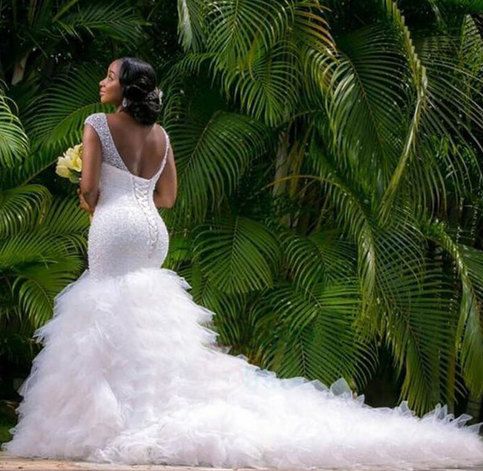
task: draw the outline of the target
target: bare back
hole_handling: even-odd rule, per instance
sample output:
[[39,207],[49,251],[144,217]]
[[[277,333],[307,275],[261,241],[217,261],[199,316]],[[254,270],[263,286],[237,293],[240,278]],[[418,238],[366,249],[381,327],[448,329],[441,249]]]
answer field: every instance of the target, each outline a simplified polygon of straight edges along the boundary
[[125,113],[115,113],[113,114],[106,114],[107,123],[115,146],[120,156],[128,170],[133,174],[142,178],[149,179],[153,177],[161,165],[166,149],[167,143],[165,134],[160,125],[156,124],[149,126],[143,126],[136,122],[132,117]]

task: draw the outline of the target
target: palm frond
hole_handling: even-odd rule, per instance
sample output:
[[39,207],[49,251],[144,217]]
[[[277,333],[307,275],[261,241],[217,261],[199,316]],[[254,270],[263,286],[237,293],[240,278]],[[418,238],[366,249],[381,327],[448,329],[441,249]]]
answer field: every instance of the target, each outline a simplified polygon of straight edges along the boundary
[[39,222],[41,215],[46,212],[51,203],[52,197],[47,188],[42,185],[34,184],[29,184],[4,190],[0,192],[0,239],[4,239],[10,234],[27,230],[36,226]]
[[426,227],[427,235],[441,246],[452,258],[461,283],[460,306],[459,317],[456,330],[456,342],[461,344],[459,354],[464,378],[469,388],[477,394],[483,394],[483,379],[481,373],[481,366],[483,362],[483,323],[481,317],[481,305],[483,298],[483,251],[454,241],[447,231],[445,225],[441,222],[427,222]]
[[16,277],[12,285],[12,289],[25,316],[34,329],[41,326],[52,317],[54,304],[53,300],[56,294],[60,292],[67,284],[75,280],[75,276],[83,266],[83,262],[76,257],[69,255],[65,255],[62,257],[51,258],[48,265],[33,260],[21,266],[16,273]]
[[300,290],[309,289],[323,281],[332,282],[349,277],[355,276],[356,256],[354,248],[347,242],[342,240],[340,232],[336,229],[325,229],[304,237],[291,232],[287,232],[280,235],[282,252],[286,261],[286,266],[291,278]]
[[208,3],[201,0],[181,0],[177,3],[179,23],[178,24],[179,38],[185,52],[192,51],[196,52],[201,50],[204,46],[205,40],[204,30],[206,14]]
[[379,212],[379,219],[387,219],[398,189],[406,172],[409,163],[415,152],[418,141],[422,117],[427,105],[428,100],[427,96],[428,80],[425,67],[422,64],[415,50],[411,34],[405,23],[405,20],[394,0],[383,0],[388,17],[392,20],[394,24],[402,34],[402,45],[410,72],[411,84],[414,88],[415,93],[414,106],[399,160],[388,183],[381,201]]
[[37,230],[39,234],[45,234],[48,236],[55,236],[59,242],[67,245],[68,251],[72,251],[81,253],[87,251],[87,236],[90,223],[88,215],[79,208],[79,202],[77,197],[71,198],[60,198],[56,197],[51,203],[48,210],[42,219],[42,223]]
[[385,272],[393,272],[392,282],[393,286],[392,292],[397,291],[397,296],[390,299],[386,296],[387,322],[386,342],[392,350],[399,373],[404,375],[400,399],[408,400],[410,407],[418,413],[426,412],[433,408],[441,397],[446,396],[450,405],[455,391],[446,389],[449,383],[448,378],[455,352],[454,331],[451,327],[455,325],[450,303],[451,289],[445,279],[440,266],[428,263],[423,284],[411,274],[389,262],[385,268]]
[[317,379],[328,385],[343,375],[348,380],[364,375],[355,371],[355,366],[360,360],[360,356],[370,356],[366,343],[358,339],[351,325],[361,304],[355,278],[333,283],[320,283],[309,290],[300,291],[294,284],[280,282],[271,289],[264,292],[258,308],[260,317],[269,319],[269,328],[264,329],[264,340],[260,339],[263,348],[266,352],[266,365],[284,377],[303,376],[307,378]]
[[22,310],[23,321],[27,320],[35,326],[41,326],[52,314],[53,298],[57,292],[69,282],[74,280],[83,263],[76,252],[68,250],[68,246],[52,234],[49,238],[45,233],[33,232],[20,233],[0,241],[0,268],[5,275],[12,279],[12,291]]
[[[28,154],[17,167],[0,169],[0,187],[6,189],[10,189],[28,184],[40,173],[56,162],[58,156],[65,150],[65,146],[60,149],[60,145],[58,151],[41,148]],[[52,170],[52,174],[56,173],[53,165]]]
[[120,42],[129,43],[135,43],[143,38],[141,26],[151,25],[148,21],[143,20],[130,3],[123,1],[97,2],[85,3],[80,7],[74,2],[68,2],[50,18],[50,22],[42,25],[44,32],[53,37],[61,37],[67,41],[69,38],[82,39],[82,33],[87,32],[94,37],[96,33],[101,32],[108,37]]
[[199,261],[201,269],[207,280],[220,290],[229,293],[243,293],[253,290],[259,290],[273,285],[274,275],[280,255],[278,242],[267,228],[260,223],[241,216],[230,218],[223,217],[211,223],[205,224],[197,228],[194,243],[195,258]]
[[12,111],[9,105],[9,98],[0,93],[0,167],[11,167],[21,162],[29,150],[29,139],[24,130],[22,124],[17,116]]
[[176,204],[178,209],[184,211],[193,221],[200,221],[206,216],[207,211],[233,192],[240,178],[248,168],[253,159],[263,154],[269,146],[271,138],[265,126],[251,118],[238,114],[219,111],[213,114],[207,122],[195,122],[173,125],[170,130],[175,150],[181,191]]
[[294,44],[298,52],[304,91],[301,95],[301,99],[305,98],[323,108],[323,97],[326,93],[329,85],[328,78],[337,58],[336,45],[332,36],[327,18],[328,7],[324,1],[323,5],[319,0],[303,0],[295,2],[294,18],[293,25],[285,38]]
[[97,70],[91,65],[82,65],[58,76],[52,85],[35,99],[25,117],[25,126],[32,140],[32,145],[41,146],[52,151],[61,152],[64,148],[80,142],[84,118],[91,113],[104,110],[103,106],[99,104],[98,96],[99,80],[102,76],[103,71]]
[[[407,114],[408,88],[411,84],[410,73],[397,36],[390,25],[380,25],[365,28],[338,38],[337,42],[342,51],[339,61],[332,74],[330,92],[327,96],[327,115],[332,133],[332,148],[337,156],[342,170],[358,181],[364,182],[367,188],[375,189],[374,198],[379,200],[381,190],[391,177],[403,148],[403,143],[400,136],[407,132],[408,124]],[[372,172],[375,167],[378,171]]]
[[268,51],[284,33],[293,21],[294,5],[292,0],[224,0],[219,2],[212,3],[206,19],[210,26],[206,34],[207,51],[216,51],[218,62],[228,69],[239,69],[247,66],[247,58],[253,50],[255,45]]
[[295,44],[289,41],[280,41],[271,48],[267,50],[259,48],[254,51],[252,64],[250,70],[242,70],[223,68],[216,66],[216,71],[220,73],[223,89],[228,99],[239,101],[243,111],[257,119],[261,120],[270,126],[275,126],[289,119],[298,100],[302,77],[299,53]]
[[481,79],[483,43],[472,18],[468,17],[463,20],[461,27],[455,34],[440,34],[426,35],[417,39],[418,54],[426,70],[428,81],[428,104],[421,119],[421,130],[417,147],[416,164],[408,167],[410,187],[419,190],[412,192],[420,207],[430,204],[434,207],[446,206],[447,192],[451,184],[451,190],[456,198],[468,193],[481,186],[483,179],[483,170],[476,154],[483,150],[478,134],[483,125],[481,102]]

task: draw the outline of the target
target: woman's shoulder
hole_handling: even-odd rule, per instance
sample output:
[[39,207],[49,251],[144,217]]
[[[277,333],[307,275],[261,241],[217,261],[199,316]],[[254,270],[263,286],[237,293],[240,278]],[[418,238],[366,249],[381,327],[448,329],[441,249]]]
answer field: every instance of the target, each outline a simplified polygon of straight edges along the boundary
[[154,125],[156,129],[157,132],[163,136],[167,137],[169,139],[168,133],[167,132],[165,128],[165,127],[158,123],[154,123]]
[[90,124],[96,127],[96,126],[104,117],[105,113],[101,112],[96,112],[87,116],[84,121],[84,124]]

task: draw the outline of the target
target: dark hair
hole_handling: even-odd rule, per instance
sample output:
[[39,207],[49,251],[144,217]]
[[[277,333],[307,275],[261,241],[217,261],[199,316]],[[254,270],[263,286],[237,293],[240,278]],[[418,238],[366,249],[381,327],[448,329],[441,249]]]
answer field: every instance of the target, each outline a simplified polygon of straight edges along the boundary
[[123,98],[126,98],[127,104],[124,108],[135,120],[144,125],[150,125],[156,122],[161,109],[159,91],[157,88],[156,74],[152,66],[148,63],[140,59],[132,57],[123,57],[120,69],[119,77],[119,81],[123,91]]

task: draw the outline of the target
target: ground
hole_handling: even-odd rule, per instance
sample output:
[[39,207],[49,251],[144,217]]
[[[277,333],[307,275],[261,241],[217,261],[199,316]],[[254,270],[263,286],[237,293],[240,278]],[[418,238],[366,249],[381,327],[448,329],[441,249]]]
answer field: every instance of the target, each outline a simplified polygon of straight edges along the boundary
[[[132,466],[126,465],[99,464],[77,461],[64,461],[37,459],[13,458],[4,456],[6,455],[0,452],[0,470],[5,471],[13,471],[17,470],[28,471],[55,471],[59,470],[66,471],[78,471],[82,470],[97,471],[230,471],[226,469],[206,467],[192,467],[174,466],[152,465],[136,465]],[[483,471],[483,466],[479,467],[465,468],[451,468],[451,470],[444,468],[438,468],[438,471]],[[236,468],[236,471],[254,471],[254,468]],[[393,468],[378,468],[377,471],[398,471]],[[366,468],[363,471],[373,471]],[[326,468],[322,471],[331,471]],[[344,471],[341,468],[336,471]],[[434,467],[431,471],[435,471]],[[416,469],[413,471],[420,471]]]
[[[98,471],[188,471],[226,471],[213,468],[169,466],[157,465],[137,465],[133,466],[125,465],[95,464],[79,461],[48,460],[42,459],[13,458],[5,456],[5,453],[0,452],[0,470],[5,471],[12,471],[16,470],[29,471],[55,471],[59,470],[66,471],[77,471],[81,470]],[[243,471],[240,467],[237,471]],[[248,471],[254,471],[253,469]]]

